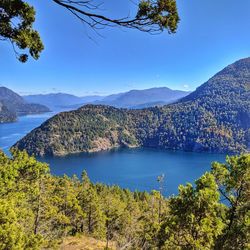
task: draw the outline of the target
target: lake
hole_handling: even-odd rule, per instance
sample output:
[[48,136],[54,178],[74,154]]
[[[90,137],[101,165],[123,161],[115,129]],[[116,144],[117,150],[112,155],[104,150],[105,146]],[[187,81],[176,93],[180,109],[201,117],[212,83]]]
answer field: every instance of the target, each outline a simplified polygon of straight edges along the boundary
[[[141,149],[122,149],[89,154],[83,153],[65,156],[66,157],[53,157],[39,158],[39,160],[49,163],[52,174],[59,175],[67,174],[71,176],[74,174],[80,176],[83,170],[86,170],[92,181],[97,182],[102,182],[108,184],[116,184],[124,188],[128,188],[132,190],[149,191],[153,189],[158,189],[157,176],[165,173],[164,192],[167,195],[176,194],[178,189],[178,185],[188,182],[192,183],[204,173],[210,169],[211,162],[216,161],[224,162],[226,156],[222,154],[196,153],[190,152],[171,151],[145,148]],[[9,155],[8,149],[19,139],[56,113],[48,113],[39,115],[32,115],[20,117],[16,123],[0,124],[0,148]]]

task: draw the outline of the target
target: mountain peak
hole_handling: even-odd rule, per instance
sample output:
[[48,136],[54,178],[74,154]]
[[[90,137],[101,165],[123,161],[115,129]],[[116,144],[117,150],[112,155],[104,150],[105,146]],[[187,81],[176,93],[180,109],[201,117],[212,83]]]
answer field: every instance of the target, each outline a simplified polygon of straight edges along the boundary
[[[227,152],[242,152],[249,151],[250,104],[249,91],[245,86],[250,84],[250,60],[247,58],[230,65],[210,79],[187,97],[176,103],[157,108],[150,108],[131,110],[114,108],[109,106],[95,105],[85,106],[77,110],[58,114],[27,135],[14,145],[20,149],[26,149],[28,153],[39,155],[62,155],[79,152],[92,152],[120,147],[133,147],[138,146],[190,151]],[[119,104],[134,100],[134,96],[128,96],[120,95]],[[147,94],[141,92],[143,99]]]
[[[6,87],[1,86],[0,89],[0,100],[2,108],[1,107],[0,114],[0,122],[6,122],[6,117],[9,116],[13,117],[17,115],[32,114],[41,113],[50,111],[47,107],[39,104],[33,104],[35,103],[30,104],[25,101],[21,96]],[[11,121],[15,119],[11,118],[10,121]],[[9,114],[11,113],[12,115]]]
[[194,100],[204,102],[206,98],[208,103],[211,99],[217,100],[221,99],[224,95],[231,98],[230,102],[232,103],[239,99],[239,95],[245,100],[249,98],[250,92],[249,94],[250,86],[250,57],[248,57],[237,61],[227,66],[216,74],[206,82],[200,86],[193,92],[187,96],[181,99],[181,102],[194,101]]
[[250,57],[249,57],[242,59],[238,60],[235,62],[229,65],[216,74],[215,77],[224,75],[224,76],[228,75],[231,77],[242,77],[242,76],[250,78]]

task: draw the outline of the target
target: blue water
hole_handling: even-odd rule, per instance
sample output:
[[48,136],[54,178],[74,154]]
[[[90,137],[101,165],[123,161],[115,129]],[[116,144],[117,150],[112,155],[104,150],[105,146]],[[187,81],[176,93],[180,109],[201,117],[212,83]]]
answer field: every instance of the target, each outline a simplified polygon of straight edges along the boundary
[[[124,188],[128,188],[132,190],[149,191],[153,189],[158,189],[157,176],[165,174],[164,190],[166,195],[176,194],[178,189],[178,185],[188,182],[192,183],[204,173],[210,169],[211,162],[216,161],[224,162],[225,155],[221,154],[198,153],[169,151],[154,149],[121,149],[105,152],[93,153],[89,154],[83,153],[71,155],[63,157],[54,157],[40,158],[40,160],[50,164],[52,174],[59,175],[67,174],[71,176],[74,174],[80,176],[83,170],[86,170],[92,181],[97,182],[102,182],[108,184],[117,184]],[[53,115],[53,113],[46,113],[48,114],[24,116],[19,118],[18,122],[6,124],[0,124],[0,147],[4,152],[8,153],[8,149],[19,139]]]
[[8,153],[8,149],[16,142],[23,137],[29,132],[33,129],[40,125],[46,120],[51,117],[54,113],[46,113],[44,114],[23,116],[19,117],[17,122],[0,124],[0,148],[6,153]]

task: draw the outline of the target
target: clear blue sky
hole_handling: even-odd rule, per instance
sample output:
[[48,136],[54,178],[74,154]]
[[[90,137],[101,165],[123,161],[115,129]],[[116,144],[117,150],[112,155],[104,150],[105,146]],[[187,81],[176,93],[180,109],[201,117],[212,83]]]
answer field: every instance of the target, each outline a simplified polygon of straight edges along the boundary
[[[0,85],[6,86],[21,94],[59,92],[65,92],[79,95],[106,94],[115,93],[132,89],[141,89],[159,86],[167,86],[174,89],[186,89],[193,90],[225,66],[241,58],[250,56],[250,0],[209,0],[205,1],[199,0],[177,0],[178,7],[181,20],[178,31],[175,35],[169,35],[165,32],[160,35],[154,36],[134,30],[118,29],[107,29],[100,32],[105,38],[95,36],[68,12],[50,1],[26,0],[34,5],[37,11],[37,18],[35,26],[40,33],[46,48],[37,62],[31,59],[25,64],[19,63],[15,58],[10,45],[0,42]],[[131,0],[104,0],[106,12],[109,16],[127,15],[130,9],[133,14],[133,5]],[[94,36],[94,42],[89,39],[87,34]]]

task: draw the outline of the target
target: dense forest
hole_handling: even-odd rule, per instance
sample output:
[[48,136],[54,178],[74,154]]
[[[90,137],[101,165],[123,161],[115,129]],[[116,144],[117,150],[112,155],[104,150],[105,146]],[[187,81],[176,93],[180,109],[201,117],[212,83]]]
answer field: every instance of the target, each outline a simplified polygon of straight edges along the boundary
[[244,152],[249,151],[250,139],[250,58],[246,58],[238,61],[224,69],[198,88],[188,96],[175,103],[161,107],[156,107],[137,110],[118,109],[110,106],[94,105],[86,105],[74,111],[61,113],[53,117],[27,135],[14,146],[22,150],[25,149],[29,154],[42,155],[64,155],[69,153],[82,152],[89,152],[109,149],[122,146],[129,147],[134,147],[138,146],[193,151],[218,152]]
[[25,152],[12,150],[12,156],[8,157],[0,151],[0,249],[57,249],[65,237],[81,235],[90,236],[105,241],[107,249],[115,245],[115,249],[219,249],[249,249],[250,245],[249,225],[250,189],[250,155],[233,156],[226,159],[226,163],[213,163],[211,171],[207,172],[193,184],[180,185],[178,195],[167,197],[163,197],[163,181],[168,182],[161,177],[158,178],[159,190],[154,190],[150,193],[144,192],[134,192],[115,186],[109,186],[99,183],[92,183],[89,179],[86,172],[83,172],[81,178],[64,176],[62,177],[52,176],[49,171],[49,166],[36,160]]

